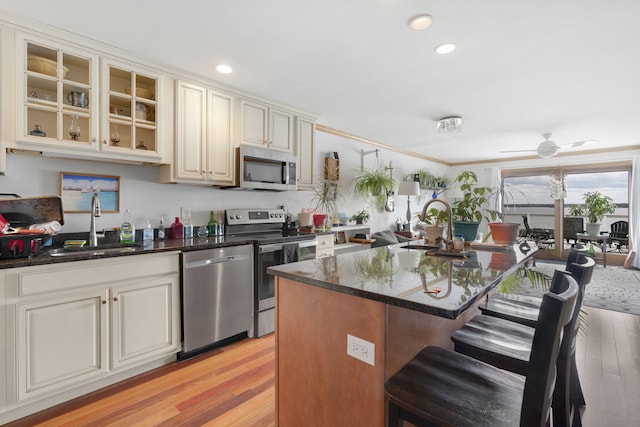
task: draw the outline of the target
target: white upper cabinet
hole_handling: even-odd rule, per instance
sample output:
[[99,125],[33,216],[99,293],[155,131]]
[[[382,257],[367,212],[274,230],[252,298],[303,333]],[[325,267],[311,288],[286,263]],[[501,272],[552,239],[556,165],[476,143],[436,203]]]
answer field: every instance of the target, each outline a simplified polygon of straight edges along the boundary
[[102,83],[101,102],[102,115],[101,132],[102,150],[109,153],[156,159],[160,158],[160,140],[158,123],[161,119],[160,108],[161,78],[159,74],[124,63],[111,58],[102,58]]
[[157,72],[106,56],[101,52],[84,49],[60,40],[49,39],[28,33],[17,32],[16,39],[16,139],[7,145],[22,149],[39,151],[61,157],[116,161],[136,161],[156,163],[163,163],[162,128],[164,119],[162,100],[162,76]]
[[247,144],[289,152],[293,152],[294,146],[293,127],[294,113],[288,110],[253,100],[242,98],[240,100],[239,136],[238,140],[239,144]]
[[95,53],[19,32],[16,42],[17,74],[17,140],[25,145],[42,148],[60,153],[68,150],[97,152],[99,148],[98,139],[98,57]]
[[234,96],[228,93],[189,82],[178,80],[176,84],[175,128],[176,132],[174,162],[173,167],[164,167],[161,173],[161,180],[165,182],[180,182],[210,185],[232,185],[234,180],[234,156],[233,133],[234,121]]
[[296,141],[296,154],[298,163],[297,168],[297,190],[312,190],[314,185],[314,153],[315,131],[315,119],[297,116],[295,121],[296,125],[295,139]]

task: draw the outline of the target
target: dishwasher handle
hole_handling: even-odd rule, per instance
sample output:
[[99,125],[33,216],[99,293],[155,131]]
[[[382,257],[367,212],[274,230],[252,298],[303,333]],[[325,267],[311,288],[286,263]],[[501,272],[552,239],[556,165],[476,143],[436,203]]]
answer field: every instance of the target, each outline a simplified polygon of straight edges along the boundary
[[247,256],[238,257],[236,256],[225,256],[217,258],[211,258],[203,260],[193,261],[185,263],[185,269],[196,268],[210,265],[219,264],[235,261],[237,261],[250,258]]

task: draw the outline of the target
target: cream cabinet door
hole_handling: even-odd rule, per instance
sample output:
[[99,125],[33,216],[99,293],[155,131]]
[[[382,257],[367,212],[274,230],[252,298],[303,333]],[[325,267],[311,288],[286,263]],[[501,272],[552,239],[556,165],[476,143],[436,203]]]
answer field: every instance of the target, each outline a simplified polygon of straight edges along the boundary
[[314,185],[314,151],[315,129],[315,124],[313,120],[300,117],[296,117],[296,136],[297,173],[297,190],[312,190]]
[[98,152],[100,148],[98,142],[98,105],[98,57],[96,53],[35,35],[19,32],[16,38],[16,59],[17,63],[16,82],[17,106],[16,145],[22,148],[61,154],[72,154]]
[[268,147],[269,138],[268,131],[268,105],[245,99],[240,99],[240,143],[263,147]]
[[273,107],[269,107],[269,148],[273,148],[290,152],[293,152],[293,115],[291,112]]
[[152,360],[158,356],[179,350],[179,327],[177,319],[179,318],[179,278],[178,274],[159,277],[146,281],[115,286],[111,290],[110,294],[111,308],[111,341],[112,355],[111,359],[112,369],[117,369],[142,362],[146,359]]
[[212,184],[225,185],[233,185],[235,177],[235,158],[233,133],[234,121],[234,96],[222,92],[208,89],[207,116],[208,120],[207,127],[207,178]]
[[207,146],[206,119],[207,92],[206,88],[183,81],[176,81],[176,138],[175,170],[176,178],[202,182],[206,180],[205,163]]
[[98,290],[56,298],[50,298],[16,305],[18,399],[23,400],[33,397],[47,394],[76,385],[80,385],[103,375],[108,369],[107,362],[107,290]]
[[102,57],[101,94],[102,119],[101,128],[101,150],[111,156],[126,159],[136,159],[141,158],[145,160],[156,161],[160,160],[162,149],[161,144],[162,108],[161,75],[151,70],[146,69],[109,57]]

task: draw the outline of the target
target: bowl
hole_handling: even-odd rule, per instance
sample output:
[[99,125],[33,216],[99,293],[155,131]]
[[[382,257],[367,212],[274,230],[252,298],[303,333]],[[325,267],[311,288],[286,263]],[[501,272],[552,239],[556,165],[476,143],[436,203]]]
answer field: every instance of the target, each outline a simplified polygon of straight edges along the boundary
[[[150,90],[141,87],[137,87],[136,90],[136,95],[134,96],[147,99],[154,99],[153,94]],[[131,96],[132,92],[132,91],[131,87],[125,89],[125,93]]]
[[[34,55],[28,55],[27,60],[27,64],[28,70],[44,74],[55,77],[57,76],[57,62],[46,58]],[[62,78],[64,79],[69,71],[67,67],[63,66],[63,74]]]

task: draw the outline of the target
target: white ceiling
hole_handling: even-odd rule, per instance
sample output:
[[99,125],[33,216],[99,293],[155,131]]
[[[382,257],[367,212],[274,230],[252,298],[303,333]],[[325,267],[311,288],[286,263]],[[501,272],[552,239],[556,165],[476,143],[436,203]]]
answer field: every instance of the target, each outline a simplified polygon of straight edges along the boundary
[[[571,152],[639,145],[640,137],[640,3],[636,0],[540,0],[532,1],[496,0],[181,0],[108,0],[0,0],[0,10],[62,28],[210,78],[234,87],[317,114],[320,124],[368,139],[453,163],[513,157],[524,153],[498,153],[502,150],[535,149],[545,132],[553,132],[552,139],[560,144],[589,139],[598,140]],[[461,134],[437,134],[436,119],[452,115],[463,116],[464,122]],[[433,26],[421,32],[407,28],[407,19],[421,12],[433,15]],[[434,54],[434,47],[446,41],[456,42],[459,48],[447,57]],[[226,77],[215,73],[215,64],[229,63],[235,71]]]

